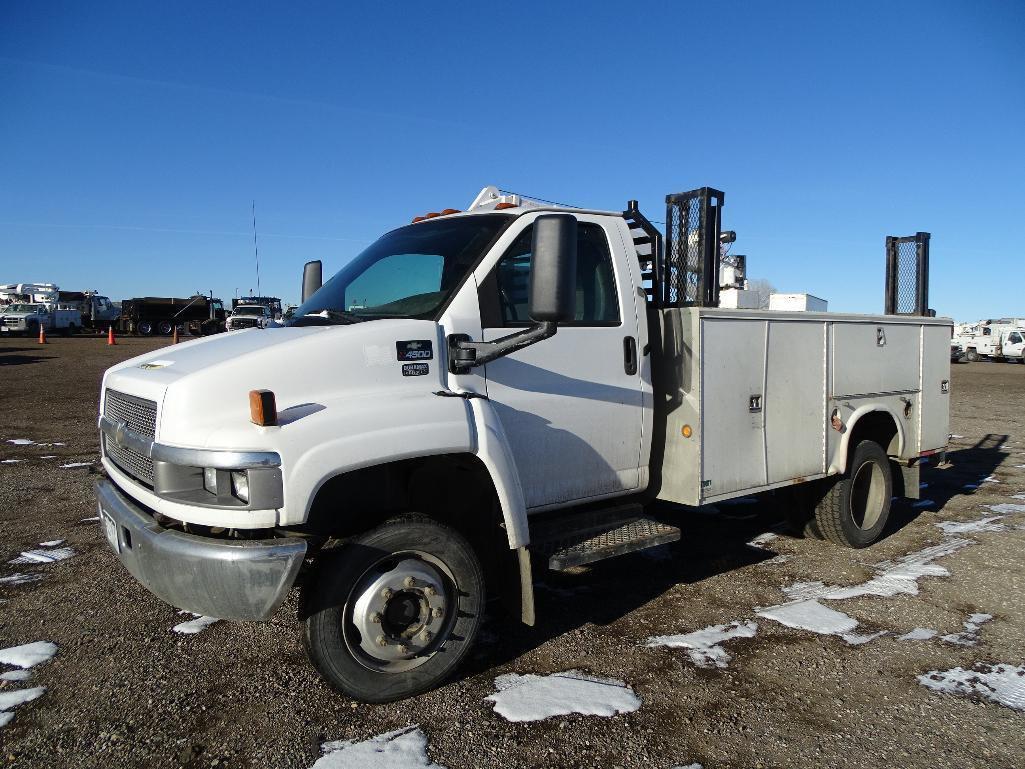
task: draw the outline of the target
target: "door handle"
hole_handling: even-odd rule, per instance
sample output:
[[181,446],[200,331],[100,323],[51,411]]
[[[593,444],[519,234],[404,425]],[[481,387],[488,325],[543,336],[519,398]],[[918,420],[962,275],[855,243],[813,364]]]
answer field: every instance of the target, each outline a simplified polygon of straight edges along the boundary
[[637,372],[637,348],[635,338],[631,336],[626,336],[623,341],[624,361],[624,370],[627,375],[635,375]]

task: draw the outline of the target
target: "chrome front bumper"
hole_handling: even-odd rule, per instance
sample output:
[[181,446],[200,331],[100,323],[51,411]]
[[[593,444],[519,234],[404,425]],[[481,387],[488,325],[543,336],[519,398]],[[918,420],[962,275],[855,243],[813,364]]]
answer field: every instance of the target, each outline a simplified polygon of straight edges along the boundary
[[265,540],[225,540],[188,534],[160,526],[150,514],[119,491],[112,482],[104,480],[96,484],[101,530],[124,566],[148,590],[171,605],[199,614],[227,619],[266,620],[277,611],[293,584],[306,553],[306,542],[296,537]]

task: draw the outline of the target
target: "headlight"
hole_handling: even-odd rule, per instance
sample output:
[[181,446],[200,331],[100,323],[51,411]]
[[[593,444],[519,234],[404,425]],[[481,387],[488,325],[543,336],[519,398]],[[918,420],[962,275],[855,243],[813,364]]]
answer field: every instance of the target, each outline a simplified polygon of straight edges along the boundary
[[244,471],[231,471],[231,480],[232,494],[245,503],[249,504],[249,485],[248,472]]

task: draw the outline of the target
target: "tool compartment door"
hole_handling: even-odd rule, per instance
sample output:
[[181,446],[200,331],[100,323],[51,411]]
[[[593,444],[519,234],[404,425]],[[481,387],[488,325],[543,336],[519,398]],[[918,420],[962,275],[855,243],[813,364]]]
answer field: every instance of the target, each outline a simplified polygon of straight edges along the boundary
[[[764,416],[765,357],[767,321],[703,317],[700,343],[702,372],[702,427],[701,431],[703,462],[702,497],[706,499],[719,495],[765,485],[766,479]],[[752,409],[751,397],[758,397],[761,402],[757,410]]]
[[835,397],[917,391],[919,387],[920,326],[856,321],[854,322],[833,322],[832,367],[831,395]]
[[949,432],[950,382],[950,361],[949,350],[950,326],[922,326],[922,369],[921,396],[919,414],[919,440],[918,451],[940,449],[946,446]]
[[825,472],[825,432],[827,419],[825,414],[826,340],[826,323],[822,321],[779,320],[768,322],[768,352],[765,403],[766,462],[769,483],[778,483]]

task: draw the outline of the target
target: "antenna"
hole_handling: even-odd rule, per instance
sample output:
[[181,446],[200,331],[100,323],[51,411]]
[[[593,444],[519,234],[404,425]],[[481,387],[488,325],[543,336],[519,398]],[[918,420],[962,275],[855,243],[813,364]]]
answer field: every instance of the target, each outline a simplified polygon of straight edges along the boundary
[[260,294],[259,257],[257,235],[255,205],[255,200],[253,200],[252,205],[253,226],[254,240],[254,246],[256,270],[257,295],[261,295]]

